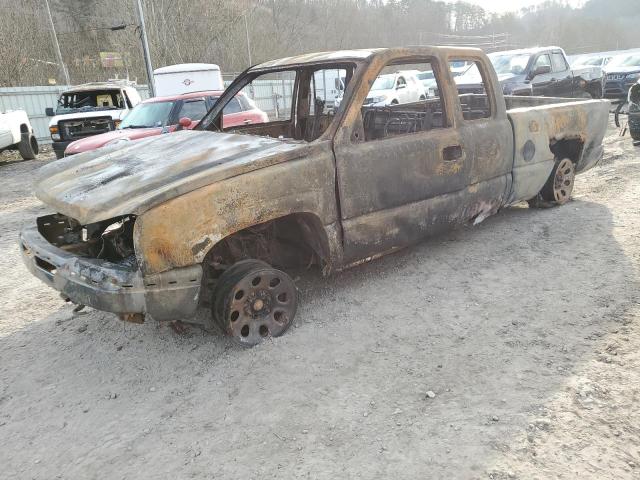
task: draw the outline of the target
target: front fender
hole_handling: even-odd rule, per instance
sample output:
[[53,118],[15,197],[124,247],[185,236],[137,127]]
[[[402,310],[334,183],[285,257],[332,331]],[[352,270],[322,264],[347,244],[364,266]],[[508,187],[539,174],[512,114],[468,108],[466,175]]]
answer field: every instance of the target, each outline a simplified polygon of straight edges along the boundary
[[337,223],[337,211],[335,195],[335,183],[334,162],[330,141],[324,141],[312,146],[305,157],[262,168],[205,186],[165,202],[149,210],[137,218],[134,229],[134,244],[137,258],[145,275],[162,272],[171,269],[201,263],[210,249],[222,239],[245,228],[293,213],[311,213],[319,219],[323,225],[328,226]]

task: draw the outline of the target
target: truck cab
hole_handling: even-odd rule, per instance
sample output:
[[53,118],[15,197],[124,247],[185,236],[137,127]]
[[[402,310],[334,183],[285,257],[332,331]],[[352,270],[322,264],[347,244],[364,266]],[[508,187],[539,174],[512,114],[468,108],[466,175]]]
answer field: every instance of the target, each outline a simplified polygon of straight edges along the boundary
[[65,149],[70,143],[83,138],[115,130],[125,116],[141,101],[141,97],[134,86],[128,82],[122,83],[91,83],[77,86],[63,92],[60,96],[55,108],[47,108],[45,114],[50,117],[49,130],[53,144],[53,149],[58,159],[63,158]]

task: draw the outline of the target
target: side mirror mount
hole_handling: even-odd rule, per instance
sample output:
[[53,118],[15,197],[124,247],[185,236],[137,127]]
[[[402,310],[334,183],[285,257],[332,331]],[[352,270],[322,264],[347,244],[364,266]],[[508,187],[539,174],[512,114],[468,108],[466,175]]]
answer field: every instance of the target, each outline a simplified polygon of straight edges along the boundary
[[47,107],[45,110],[45,112],[46,116],[51,117],[55,116],[55,113],[53,108],[51,107]]
[[179,119],[178,126],[179,124],[179,129],[189,128],[191,126],[192,120],[188,117],[182,117]]
[[541,65],[543,66],[539,66],[534,70],[532,71],[530,75],[530,79],[532,79],[539,75],[542,75],[551,73],[551,66],[547,65]]
[[406,84],[399,84],[398,86],[397,84],[396,90],[398,90],[406,88]]

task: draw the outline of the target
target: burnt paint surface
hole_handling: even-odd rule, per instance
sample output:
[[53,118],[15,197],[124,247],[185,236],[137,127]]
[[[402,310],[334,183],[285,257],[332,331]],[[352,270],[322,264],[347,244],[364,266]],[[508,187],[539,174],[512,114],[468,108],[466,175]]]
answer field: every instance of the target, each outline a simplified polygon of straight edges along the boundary
[[[335,198],[333,156],[330,142],[320,142],[306,147],[304,157],[216,182],[168,201],[152,209],[138,218],[135,225],[134,238],[143,272],[157,272],[201,262],[211,247],[225,237],[242,229],[293,213],[307,213],[319,218],[321,225],[330,226],[338,221]],[[338,248],[334,235],[327,233],[326,241],[334,259]]]
[[286,142],[266,137],[185,130],[134,142],[121,148],[112,147],[65,158],[47,165],[40,170],[36,191],[38,198],[58,211],[86,224],[122,215],[139,214],[158,204],[204,186],[226,178],[285,161],[293,155],[303,155],[307,146],[299,142]]
[[[513,137],[506,114],[504,100],[490,88],[491,118],[465,120],[461,109],[455,84],[447,66],[451,58],[483,62],[480,52],[455,49],[421,48],[390,52],[375,57],[360,83],[361,87],[352,100],[352,108],[345,118],[354,122],[344,126],[334,141],[344,240],[344,260],[350,262],[385,251],[391,251],[430,235],[438,234],[444,227],[496,212],[506,198],[510,184],[508,176],[512,166]],[[368,92],[370,84],[387,64],[399,61],[407,63],[429,61],[441,82],[439,88],[445,111],[446,125],[441,128],[364,142],[360,133],[359,108]],[[492,69],[485,68],[483,73],[488,85],[494,86],[499,84]],[[459,158],[447,159],[444,153],[449,148],[461,149]]]
[[[553,157],[548,145],[553,138],[578,138],[586,144],[577,168],[583,170],[594,165],[605,130],[604,103],[589,101],[556,104],[555,99],[517,99],[520,107],[508,111],[497,78],[487,59],[479,50],[444,47],[415,47],[301,56],[263,64],[254,70],[302,67],[307,64],[353,61],[358,67],[346,90],[342,106],[324,135],[312,143],[279,140],[271,138],[200,131],[187,131],[146,140],[124,147],[75,156],[45,168],[37,189],[38,197],[58,210],[84,223],[132,213],[137,215],[134,234],[136,254],[145,276],[200,263],[210,248],[225,237],[247,227],[296,212],[314,215],[325,228],[320,234],[329,252],[325,260],[330,267],[338,268],[358,260],[397,249],[458,222],[480,220],[517,199],[535,195],[547,179]],[[388,62],[406,60],[432,60],[443,81],[441,96],[447,113],[448,128],[363,143],[361,106],[375,77]],[[485,120],[464,121],[453,79],[446,65],[450,58],[478,59],[487,69],[486,83],[491,95],[493,117]],[[442,152],[448,146],[461,146],[463,155],[459,159],[445,162]],[[525,161],[521,152],[526,141],[534,142],[535,152]],[[518,168],[529,168],[531,173],[516,174]]]
[[[583,145],[580,157],[576,159],[576,171],[581,172],[593,167],[602,156],[602,142],[607,127],[610,104],[608,100],[587,100],[551,99],[552,104],[546,106],[542,102],[546,97],[510,97],[507,101],[508,106],[512,102],[518,106],[507,111],[513,130],[515,148],[513,162],[513,187],[508,203],[529,199],[535,196],[548,177],[554,165],[554,154],[551,150],[551,144],[558,141],[576,141]],[[533,148],[533,154],[525,154]]]

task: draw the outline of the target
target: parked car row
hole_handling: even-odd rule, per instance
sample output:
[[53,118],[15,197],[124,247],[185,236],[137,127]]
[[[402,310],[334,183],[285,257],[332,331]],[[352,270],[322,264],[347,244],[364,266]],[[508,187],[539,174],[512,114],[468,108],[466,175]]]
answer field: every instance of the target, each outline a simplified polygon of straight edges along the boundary
[[573,68],[588,66],[595,66],[602,69],[604,78],[603,87],[603,97],[615,100],[625,100],[631,86],[635,84],[640,78],[640,51],[636,50],[621,52],[606,52],[580,55],[574,58],[571,64]]
[[[492,53],[488,55],[495,70],[505,95],[517,95],[574,98],[602,98],[603,74],[601,68],[593,66],[586,66],[572,69],[569,65],[564,50],[558,47],[540,47],[540,48],[516,50]],[[459,91],[466,93],[480,93],[481,76],[477,68],[473,67],[456,79]]]
[[[158,97],[143,101],[134,85],[123,81],[80,85],[62,93],[56,108],[47,108],[46,114],[51,117],[49,128],[55,154],[59,158],[101,147],[194,127],[224,90],[220,67],[212,64],[186,64],[159,68],[154,73]],[[565,51],[558,47],[540,47],[492,53],[487,55],[497,73],[504,95],[546,96],[550,97],[626,99],[630,87],[640,79],[640,52],[589,54],[574,57],[570,67]],[[423,101],[440,96],[434,71],[405,70],[383,73],[376,78],[365,104],[371,106],[386,106]],[[335,69],[315,78],[316,97],[322,100],[331,112],[336,112],[343,99],[346,80],[344,69]],[[225,126],[269,121],[267,113],[258,108],[249,96],[240,91],[233,106],[228,107],[224,115]],[[449,69],[460,93],[483,93],[479,69],[468,60],[449,62]],[[28,159],[28,149],[37,152],[37,143],[32,132],[27,140],[14,132],[11,139],[6,128],[0,141],[0,150],[20,146]]]

